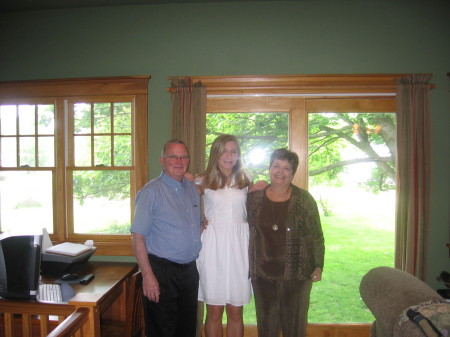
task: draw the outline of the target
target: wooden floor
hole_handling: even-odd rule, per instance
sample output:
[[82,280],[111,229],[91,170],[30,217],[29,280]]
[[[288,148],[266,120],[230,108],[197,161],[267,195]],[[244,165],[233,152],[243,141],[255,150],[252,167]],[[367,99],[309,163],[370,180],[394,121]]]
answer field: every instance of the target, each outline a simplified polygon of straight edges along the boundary
[[[370,324],[308,324],[307,333],[307,337],[370,337]],[[244,337],[258,337],[257,333],[256,326],[252,325],[246,325],[244,332]],[[224,326],[224,337],[226,337],[226,326]],[[205,336],[204,334],[201,336]]]

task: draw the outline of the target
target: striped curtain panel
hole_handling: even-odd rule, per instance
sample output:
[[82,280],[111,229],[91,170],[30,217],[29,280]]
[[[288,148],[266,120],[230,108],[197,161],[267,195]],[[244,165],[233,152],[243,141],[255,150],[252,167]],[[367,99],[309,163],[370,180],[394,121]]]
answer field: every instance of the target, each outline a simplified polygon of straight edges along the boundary
[[191,159],[190,162],[189,172],[195,174],[203,172],[205,168],[206,116],[206,102],[207,94],[206,87],[200,82],[193,83],[192,79],[188,77],[186,78],[170,78],[171,84],[170,93],[171,91],[171,138],[176,138],[185,141],[189,149]]
[[397,80],[397,108],[398,128],[397,133],[398,149],[397,174],[398,178],[396,214],[396,251],[395,264],[396,268],[406,271],[425,281],[427,273],[427,258],[429,243],[430,219],[431,158],[431,122],[430,85],[431,74],[416,74],[403,77]]

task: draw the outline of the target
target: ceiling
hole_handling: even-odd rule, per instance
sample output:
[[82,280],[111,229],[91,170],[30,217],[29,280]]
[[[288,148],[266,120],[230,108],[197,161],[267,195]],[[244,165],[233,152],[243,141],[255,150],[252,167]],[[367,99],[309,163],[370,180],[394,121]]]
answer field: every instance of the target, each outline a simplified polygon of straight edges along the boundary
[[126,6],[133,5],[148,5],[157,4],[180,3],[203,3],[226,2],[240,2],[259,1],[257,0],[0,0],[0,11],[23,11],[36,10],[59,9],[75,8],[96,7]]

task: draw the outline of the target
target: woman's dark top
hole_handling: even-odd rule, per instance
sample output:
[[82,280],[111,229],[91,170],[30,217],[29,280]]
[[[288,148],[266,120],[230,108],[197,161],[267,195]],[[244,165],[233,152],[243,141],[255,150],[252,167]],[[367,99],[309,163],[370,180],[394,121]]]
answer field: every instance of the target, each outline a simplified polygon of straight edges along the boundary
[[[284,271],[283,280],[304,280],[309,279],[311,274],[317,266],[323,269],[324,259],[324,241],[317,204],[314,199],[308,191],[301,189],[291,184],[291,196],[288,202],[288,208],[283,231],[279,229],[278,232],[283,232],[285,236],[285,244],[279,247],[275,247],[272,243],[269,248],[264,244],[260,242],[260,233],[258,233],[258,228],[260,224],[258,220],[264,218],[261,214],[267,210],[268,206],[263,206],[263,202],[265,198],[265,190],[260,190],[249,193],[247,197],[247,217],[250,228],[249,249],[250,277],[257,279],[258,275],[256,272],[258,264],[256,256],[267,256],[267,251],[276,251],[281,254],[284,250]],[[264,251],[266,255],[260,255]]]
[[275,279],[279,280],[284,278],[285,253],[286,239],[286,219],[289,200],[282,202],[274,202],[270,200],[265,196],[262,203],[262,207],[256,228],[259,239],[256,243],[256,254],[255,259],[257,276],[263,277],[269,279]]

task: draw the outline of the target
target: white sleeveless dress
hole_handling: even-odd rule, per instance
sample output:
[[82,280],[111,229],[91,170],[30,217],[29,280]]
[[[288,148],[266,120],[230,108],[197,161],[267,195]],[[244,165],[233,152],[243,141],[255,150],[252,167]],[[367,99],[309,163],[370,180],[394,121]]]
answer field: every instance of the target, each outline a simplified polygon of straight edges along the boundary
[[249,230],[246,208],[247,188],[241,189],[225,187],[224,189],[216,190],[205,189],[204,202],[205,215],[209,223],[202,235],[202,248],[197,263],[200,278],[198,300],[213,305],[222,305],[229,304],[237,306],[247,305],[250,301],[252,294],[251,283],[249,277],[249,265],[248,250]]

